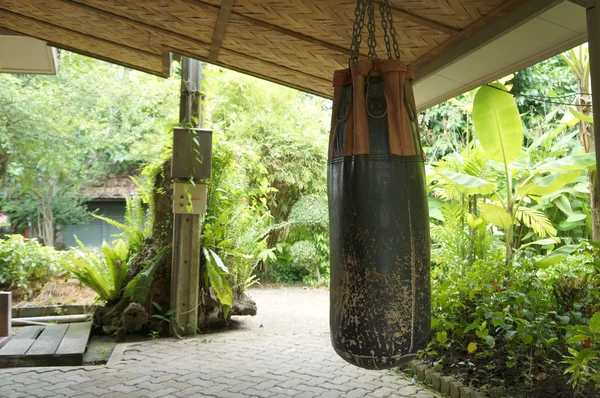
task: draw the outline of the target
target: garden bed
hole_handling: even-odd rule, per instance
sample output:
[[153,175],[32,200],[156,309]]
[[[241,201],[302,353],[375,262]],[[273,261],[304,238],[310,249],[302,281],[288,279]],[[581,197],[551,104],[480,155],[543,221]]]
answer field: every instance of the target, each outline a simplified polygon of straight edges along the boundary
[[[449,349],[445,354],[445,362],[465,365],[447,366],[442,367],[442,373],[453,377],[466,385],[483,392],[490,398],[546,398],[550,397],[571,398],[596,398],[600,395],[593,382],[588,382],[582,390],[577,391],[569,385],[569,376],[559,373],[549,373],[541,367],[537,366],[529,369],[517,368],[508,368],[505,363],[507,357],[499,354],[494,360],[484,359],[478,359],[471,356],[467,357]],[[437,358],[425,358],[428,364],[434,364]],[[493,363],[494,368],[490,369]]]
[[51,278],[34,297],[28,298],[23,292],[17,291],[13,292],[13,307],[42,306],[47,306],[69,304],[73,304],[90,306],[95,304],[97,296],[95,292],[75,279],[55,278]]

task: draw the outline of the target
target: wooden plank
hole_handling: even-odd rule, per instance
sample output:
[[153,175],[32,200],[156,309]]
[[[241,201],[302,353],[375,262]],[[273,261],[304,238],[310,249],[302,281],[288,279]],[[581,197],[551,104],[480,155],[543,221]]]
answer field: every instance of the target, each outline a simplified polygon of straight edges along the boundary
[[0,356],[0,368],[28,367],[51,366],[81,366],[83,362],[80,354],[69,354],[71,355],[55,356],[46,355],[36,356],[22,355]]
[[64,337],[69,325],[65,324],[56,324],[47,326],[26,353],[26,355],[54,355],[57,349]]
[[15,356],[13,355],[23,356],[27,351],[31,347],[35,341],[35,339],[17,339],[13,339],[5,346],[0,350],[0,358],[7,356]]
[[42,326],[26,326],[28,327],[24,327],[15,335],[14,339],[33,339],[35,340],[43,330],[45,328]]
[[40,333],[43,329],[43,327],[37,326],[30,326],[22,329],[5,345],[0,350],[0,357],[3,357],[17,355],[24,355],[27,351],[34,343],[36,339]]
[[92,325],[89,321],[88,323],[78,323],[70,324],[68,329],[61,343],[56,351],[56,355],[81,354],[82,359],[89,337]]
[[208,62],[214,63],[216,61],[223,42],[231,14],[233,6],[234,0],[222,0],[218,16],[216,25],[214,29],[210,51],[208,57]]
[[11,328],[11,316],[12,296],[11,292],[0,292],[0,337],[4,337],[12,335]]

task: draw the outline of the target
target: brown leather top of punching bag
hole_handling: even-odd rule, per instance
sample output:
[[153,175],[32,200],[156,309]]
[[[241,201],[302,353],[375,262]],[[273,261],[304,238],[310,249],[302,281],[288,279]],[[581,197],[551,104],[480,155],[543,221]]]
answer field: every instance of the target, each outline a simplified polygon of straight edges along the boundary
[[[416,123],[416,110],[412,85],[413,74],[400,60],[379,60],[374,63],[367,60],[358,60],[350,63],[350,69],[339,70],[334,73],[333,82],[334,87],[333,110],[337,110],[342,97],[344,87],[352,85],[352,97],[351,106],[344,118],[347,122],[347,127],[344,144],[344,156],[362,155],[370,154],[366,90],[367,82],[378,76],[382,77],[387,108],[386,116],[388,124],[389,150],[391,155],[408,156],[421,155],[420,143],[416,129],[412,128],[411,123]],[[334,137],[337,123],[342,120],[333,112],[330,135],[329,159],[334,158]]]

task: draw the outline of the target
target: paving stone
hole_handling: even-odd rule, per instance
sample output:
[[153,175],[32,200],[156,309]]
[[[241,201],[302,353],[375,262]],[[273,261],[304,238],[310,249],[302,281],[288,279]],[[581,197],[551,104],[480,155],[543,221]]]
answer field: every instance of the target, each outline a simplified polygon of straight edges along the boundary
[[59,368],[0,369],[0,388],[2,397],[45,396],[118,397],[163,397],[168,396],[180,398],[201,396],[223,398],[278,397],[340,397],[430,398],[435,396],[418,386],[414,386],[403,376],[394,375],[384,371],[373,371],[360,369],[346,363],[334,353],[330,346],[329,335],[324,333],[305,335],[255,335],[248,331],[218,333],[211,336],[180,341],[171,339],[149,341],[130,346],[123,355],[123,361],[111,366]]
[[357,389],[355,389],[346,394],[346,397],[351,398],[358,398],[368,396],[371,392],[367,390],[359,388]]
[[333,390],[329,390],[319,396],[319,398],[336,398],[341,397],[343,393],[340,391]]

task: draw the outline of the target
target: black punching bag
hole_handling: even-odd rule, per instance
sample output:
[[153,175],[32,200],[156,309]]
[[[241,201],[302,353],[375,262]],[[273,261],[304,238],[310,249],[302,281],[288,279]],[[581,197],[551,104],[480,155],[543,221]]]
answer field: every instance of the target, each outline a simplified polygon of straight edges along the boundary
[[425,187],[424,163],[418,131],[411,75],[400,60],[359,60],[351,62],[350,69],[334,72],[334,96],[328,167],[328,194],[329,198],[331,266],[330,305],[331,338],[334,349],[345,360],[357,366],[369,369],[383,369],[398,366],[414,358],[418,350],[425,348],[430,336],[430,252],[428,202]]

